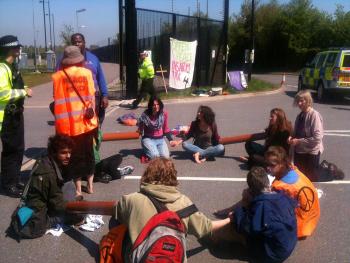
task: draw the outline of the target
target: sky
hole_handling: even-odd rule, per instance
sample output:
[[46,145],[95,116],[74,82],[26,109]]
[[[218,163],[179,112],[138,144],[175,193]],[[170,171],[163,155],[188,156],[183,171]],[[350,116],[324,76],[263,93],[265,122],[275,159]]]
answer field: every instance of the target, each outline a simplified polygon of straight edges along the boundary
[[[48,7],[48,1],[50,5],[50,13],[54,15],[51,22],[52,28],[54,23],[56,44],[62,44],[58,34],[63,30],[64,25],[71,25],[77,32],[77,21],[79,31],[85,35],[87,44],[106,45],[108,38],[114,38],[118,32],[118,0],[45,0],[47,37],[47,43],[51,42],[50,41]],[[38,0],[0,0],[0,36],[9,34],[16,35],[22,44],[27,45],[33,45],[34,41],[34,31],[36,39],[38,45],[44,46],[44,29],[43,4]],[[201,12],[206,13],[208,4],[208,14],[210,18],[222,20],[223,0],[136,0],[136,7],[171,12],[172,10],[176,13],[185,14],[196,12],[198,1]],[[337,4],[343,5],[346,12],[350,11],[350,0],[313,0],[313,5],[319,9],[330,13],[334,12]],[[241,4],[245,0],[229,0],[230,4],[229,14],[239,13]],[[290,0],[279,0],[280,3],[288,3]],[[76,11],[84,9],[86,10],[77,13]],[[259,0],[263,3],[269,0]],[[51,40],[53,41],[53,32]]]

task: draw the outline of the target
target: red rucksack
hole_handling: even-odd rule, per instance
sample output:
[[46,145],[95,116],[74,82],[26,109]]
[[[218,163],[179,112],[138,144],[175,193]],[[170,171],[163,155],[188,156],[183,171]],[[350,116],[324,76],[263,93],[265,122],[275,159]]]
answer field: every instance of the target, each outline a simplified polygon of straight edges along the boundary
[[168,210],[165,205],[156,199],[150,196],[146,196],[152,201],[158,212],[158,214],[154,215],[147,223],[142,230],[134,243],[131,253],[131,262],[155,262],[159,263],[166,262],[180,262],[178,263],[186,262],[186,230],[181,218],[185,218],[198,211],[197,207],[193,204],[183,209],[176,212]]

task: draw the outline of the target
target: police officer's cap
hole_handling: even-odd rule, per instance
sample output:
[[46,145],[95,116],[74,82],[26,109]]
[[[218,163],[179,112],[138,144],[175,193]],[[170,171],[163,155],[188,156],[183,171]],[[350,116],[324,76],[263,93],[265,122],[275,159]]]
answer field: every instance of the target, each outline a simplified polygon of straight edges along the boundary
[[22,46],[19,42],[16,36],[10,35],[5,35],[0,38],[0,48],[4,49],[5,48],[15,48],[22,47]]

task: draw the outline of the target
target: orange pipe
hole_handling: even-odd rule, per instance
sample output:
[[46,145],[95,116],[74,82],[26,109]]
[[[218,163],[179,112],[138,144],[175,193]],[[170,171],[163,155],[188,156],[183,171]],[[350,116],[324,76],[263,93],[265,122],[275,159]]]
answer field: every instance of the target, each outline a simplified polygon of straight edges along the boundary
[[235,136],[227,137],[220,138],[219,143],[222,144],[231,144],[244,142],[249,141],[253,141],[263,139],[265,138],[265,133],[257,133],[253,134],[244,134]]
[[133,132],[126,132],[108,133],[104,133],[102,136],[102,140],[105,141],[109,141],[124,140],[128,140],[137,139],[141,136],[140,135],[137,131]]
[[74,201],[72,202],[67,202],[66,207],[66,211],[70,213],[79,214],[86,214],[105,215],[109,215],[114,216],[115,214],[116,208],[118,201]]

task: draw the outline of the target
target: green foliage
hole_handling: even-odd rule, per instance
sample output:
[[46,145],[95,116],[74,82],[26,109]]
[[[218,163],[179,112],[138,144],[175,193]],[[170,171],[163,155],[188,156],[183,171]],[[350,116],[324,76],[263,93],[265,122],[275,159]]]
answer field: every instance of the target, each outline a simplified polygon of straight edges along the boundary
[[59,36],[61,38],[62,44],[66,46],[71,44],[71,36],[74,32],[74,28],[70,25],[64,24],[63,29],[60,33]]
[[[311,0],[292,0],[286,4],[279,4],[277,0],[270,0],[269,2],[262,4],[257,1],[255,11],[255,60],[254,69],[260,69],[271,70],[275,69],[284,70],[293,70],[298,69],[317,52],[328,47],[350,46],[350,12],[345,12],[343,7],[339,4],[333,15],[321,11],[314,7]],[[251,49],[251,38],[250,34],[251,18],[251,0],[246,0],[241,7],[240,13],[232,16],[229,27],[229,44],[231,52],[229,59],[229,66],[241,68],[243,64],[244,54],[244,49]]]

